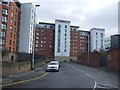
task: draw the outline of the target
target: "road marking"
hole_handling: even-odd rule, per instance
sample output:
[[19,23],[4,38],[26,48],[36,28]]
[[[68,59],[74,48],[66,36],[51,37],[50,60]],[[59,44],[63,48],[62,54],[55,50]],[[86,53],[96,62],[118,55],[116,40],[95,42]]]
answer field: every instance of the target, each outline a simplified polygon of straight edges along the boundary
[[49,73],[45,73],[42,75],[31,79],[20,81],[12,83],[11,83],[0,85],[0,86],[4,87],[2,86],[6,86],[18,84],[30,81],[41,78],[47,75]]
[[95,80],[95,86],[94,84],[93,90],[95,90],[96,86],[97,86],[97,82]]
[[[109,83],[110,82],[104,81],[106,83],[106,85],[110,85],[116,88],[120,88],[117,86],[110,83]],[[105,84],[104,85],[105,85]]]
[[105,88],[107,87],[97,86],[97,88]]
[[85,71],[81,70],[79,71],[83,72]]
[[87,76],[91,78],[96,78],[96,77],[88,73],[86,73]]

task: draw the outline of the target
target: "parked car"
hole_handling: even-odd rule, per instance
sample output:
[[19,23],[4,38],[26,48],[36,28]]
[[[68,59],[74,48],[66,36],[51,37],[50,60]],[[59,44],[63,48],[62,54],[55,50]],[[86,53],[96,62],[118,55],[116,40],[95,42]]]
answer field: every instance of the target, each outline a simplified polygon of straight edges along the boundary
[[46,71],[59,71],[59,62],[57,61],[52,61],[50,62],[49,62],[47,66]]

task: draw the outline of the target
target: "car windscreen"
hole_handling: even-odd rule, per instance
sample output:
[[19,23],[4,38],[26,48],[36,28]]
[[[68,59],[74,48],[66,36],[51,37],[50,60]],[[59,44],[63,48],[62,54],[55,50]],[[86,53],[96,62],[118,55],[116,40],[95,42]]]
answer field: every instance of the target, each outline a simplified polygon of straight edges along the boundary
[[49,65],[59,65],[56,63],[49,63]]

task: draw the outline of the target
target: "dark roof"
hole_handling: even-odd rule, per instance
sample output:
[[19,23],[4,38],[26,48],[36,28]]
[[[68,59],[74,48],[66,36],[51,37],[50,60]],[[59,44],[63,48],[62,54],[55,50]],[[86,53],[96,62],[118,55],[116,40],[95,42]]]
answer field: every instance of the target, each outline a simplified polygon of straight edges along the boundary
[[79,26],[71,26],[69,27],[79,28]]
[[56,25],[54,23],[50,23],[42,22],[37,23],[40,24],[45,24],[52,25]]

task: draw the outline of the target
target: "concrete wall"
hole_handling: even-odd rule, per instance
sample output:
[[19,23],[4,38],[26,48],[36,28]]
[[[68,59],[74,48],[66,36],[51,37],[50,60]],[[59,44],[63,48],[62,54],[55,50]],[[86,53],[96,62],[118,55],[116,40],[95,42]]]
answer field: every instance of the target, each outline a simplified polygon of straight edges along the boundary
[[27,61],[25,62],[26,61],[22,62],[3,62],[2,65],[2,75],[6,75],[15,74],[23,72],[30,70],[31,66],[31,63]]
[[[32,66],[31,61],[22,61],[20,62],[2,62],[2,75],[8,75],[20,73],[25,72],[31,70],[31,66],[32,68],[31,64]],[[35,61],[35,68],[40,67],[46,63],[54,59],[47,59],[45,60],[39,60]]]
[[108,54],[107,57],[108,61],[107,59],[107,68],[110,69],[118,71],[120,71],[120,54],[119,56],[120,52],[120,49],[112,49],[114,50],[110,50],[106,53]]

